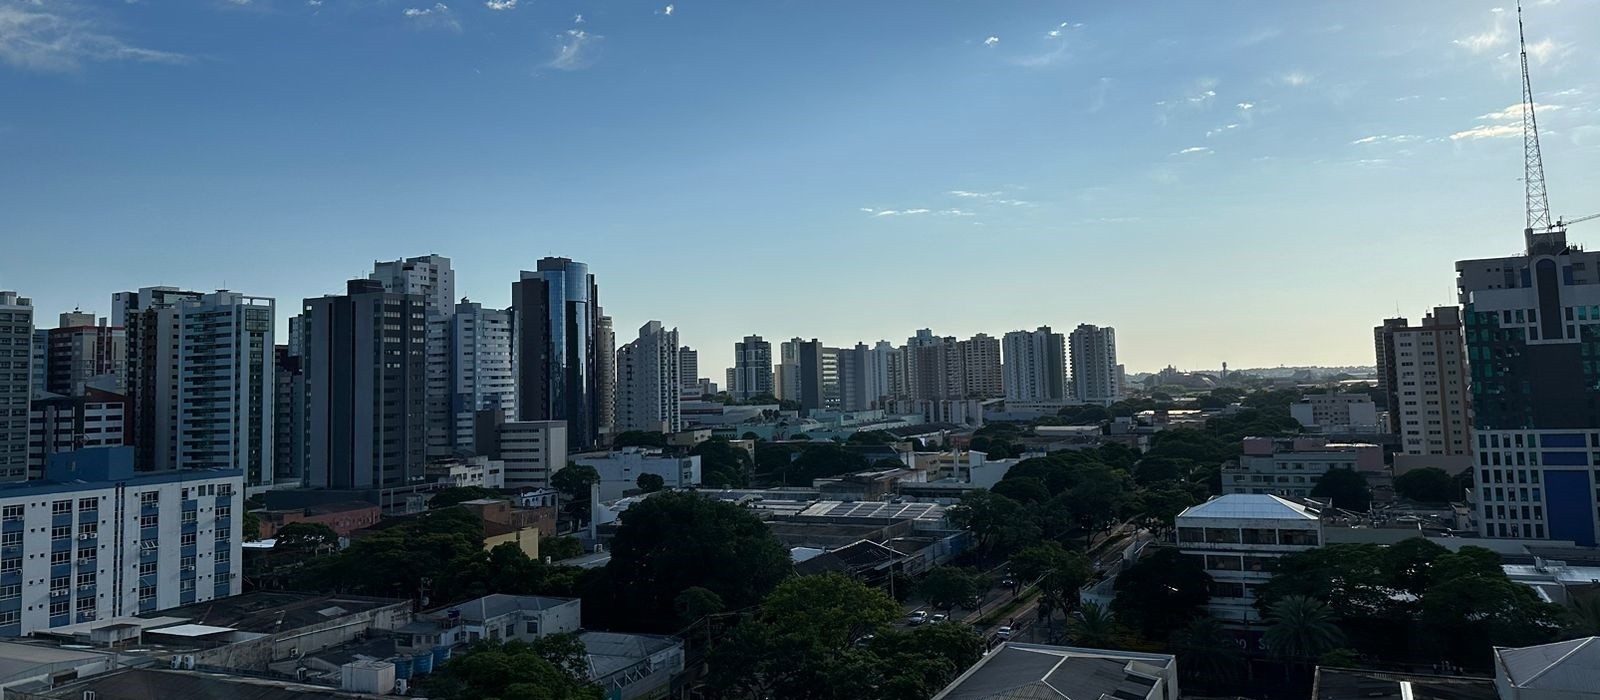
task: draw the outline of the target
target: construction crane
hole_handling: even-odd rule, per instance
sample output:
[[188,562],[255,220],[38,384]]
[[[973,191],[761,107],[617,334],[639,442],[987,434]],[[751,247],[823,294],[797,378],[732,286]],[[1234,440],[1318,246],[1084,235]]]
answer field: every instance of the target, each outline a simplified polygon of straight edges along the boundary
[[1563,229],[1569,225],[1600,218],[1600,213],[1597,213],[1568,220],[1560,218],[1553,224],[1553,228]]

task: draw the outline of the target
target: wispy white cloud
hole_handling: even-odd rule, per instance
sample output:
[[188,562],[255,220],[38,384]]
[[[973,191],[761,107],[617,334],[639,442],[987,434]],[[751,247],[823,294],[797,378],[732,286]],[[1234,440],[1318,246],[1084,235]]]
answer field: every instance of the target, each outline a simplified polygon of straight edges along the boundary
[[439,2],[430,7],[420,8],[407,8],[401,13],[412,21],[417,28],[439,29],[459,32],[463,29],[454,14],[446,4]]
[[1505,8],[1497,7],[1491,10],[1493,17],[1491,26],[1482,32],[1455,39],[1452,43],[1474,54],[1479,54],[1495,50],[1510,43],[1512,39],[1510,28],[1513,20]]
[[1031,202],[1024,200],[1007,197],[1004,191],[994,191],[990,192],[963,190],[951,190],[946,194],[960,198],[1007,206],[1031,206]]
[[667,4],[663,9],[658,12],[658,14],[669,17],[673,15],[675,11],[675,4]]
[[986,38],[982,43],[986,46],[993,46],[999,43],[1000,41],[999,37],[991,35]]
[[1212,149],[1208,147],[1199,146],[1195,146],[1182,149],[1172,154],[1173,156],[1186,155],[1193,155],[1208,154],[1212,153]]
[[1237,108],[1242,111],[1249,111],[1255,107],[1254,103],[1248,102],[1241,102],[1236,104]]
[[1478,126],[1451,134],[1449,138],[1453,141],[1468,140],[1476,140],[1488,138],[1500,138],[1518,136],[1522,135],[1522,128],[1520,124],[1493,124]]
[[936,210],[925,208],[895,209],[877,209],[862,207],[860,211],[868,213],[874,218],[929,215],[938,216],[971,217],[977,214],[968,210],[956,208],[949,208]]
[[499,11],[512,10],[516,8],[518,4],[518,0],[486,0],[485,5],[489,10]]
[[[1483,121],[1520,121],[1522,117],[1522,110],[1523,104],[1519,102],[1499,110],[1478,116],[1477,119]],[[1546,113],[1563,109],[1561,105],[1534,102],[1536,112]]]
[[1418,140],[1420,137],[1406,134],[1394,135],[1381,134],[1379,135],[1370,135],[1356,139],[1351,142],[1352,145],[1363,145],[1383,143],[1406,143]]
[[174,64],[190,61],[189,57],[176,53],[134,46],[111,34],[96,22],[78,15],[70,5],[57,4],[46,6],[41,2],[25,2],[21,4],[0,4],[0,63],[24,70],[63,72],[80,70],[86,63],[120,61]]
[[1302,87],[1311,83],[1314,78],[1310,74],[1297,70],[1293,70],[1281,74],[1275,77],[1273,82],[1278,85],[1290,87]]
[[584,17],[581,13],[575,15],[573,19],[573,24],[581,24],[585,23]]
[[549,68],[565,71],[573,71],[588,67],[592,62],[593,46],[604,38],[600,35],[592,34],[584,30],[574,28],[557,35],[557,48],[556,55],[544,65]]
[[1205,135],[1208,139],[1237,129],[1241,127],[1242,123],[1233,122],[1208,130]]

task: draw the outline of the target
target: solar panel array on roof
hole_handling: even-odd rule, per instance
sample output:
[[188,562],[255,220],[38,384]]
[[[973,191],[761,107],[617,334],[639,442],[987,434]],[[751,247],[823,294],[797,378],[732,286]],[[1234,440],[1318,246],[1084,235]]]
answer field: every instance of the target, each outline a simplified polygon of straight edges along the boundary
[[[821,515],[840,517],[880,518],[903,519],[924,519],[930,517],[942,517],[942,509],[936,504],[914,503],[856,502],[835,504]],[[934,514],[936,508],[940,513]]]

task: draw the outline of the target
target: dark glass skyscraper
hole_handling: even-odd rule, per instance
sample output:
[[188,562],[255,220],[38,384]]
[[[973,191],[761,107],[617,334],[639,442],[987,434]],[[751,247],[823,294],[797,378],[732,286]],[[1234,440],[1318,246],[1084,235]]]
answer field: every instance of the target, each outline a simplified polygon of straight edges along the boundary
[[523,271],[512,289],[513,331],[513,353],[517,361],[516,374],[517,415],[519,420],[564,420],[567,424],[569,445],[572,450],[588,449],[598,443],[601,423],[600,378],[601,360],[597,335],[601,314],[595,282],[586,265],[566,258],[545,258],[538,261],[535,272]]

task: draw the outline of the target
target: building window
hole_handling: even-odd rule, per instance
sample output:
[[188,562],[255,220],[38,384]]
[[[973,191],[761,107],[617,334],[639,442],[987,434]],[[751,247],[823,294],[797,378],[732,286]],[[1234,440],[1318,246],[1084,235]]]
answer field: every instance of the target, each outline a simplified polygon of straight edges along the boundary
[[140,502],[142,506],[153,506],[158,505],[159,499],[159,492],[149,491],[140,494]]
[[15,599],[20,597],[21,588],[21,584],[11,584],[13,585],[0,586],[0,600],[6,600]]
[[93,511],[98,509],[97,499],[93,498],[82,498],[78,500],[78,510],[83,511]]
[[24,506],[20,505],[9,505],[4,507],[0,513],[0,521],[12,522],[22,520],[24,516]]
[[196,557],[193,555],[187,555],[180,558],[181,569],[184,571],[194,571],[196,564]]
[[52,502],[52,515],[70,515],[72,512],[72,502],[69,498],[68,500],[59,500]]
[[140,516],[140,528],[154,528],[158,526],[158,513]]
[[193,510],[184,510],[181,519],[181,524],[195,524],[197,521],[197,511]]
[[9,611],[0,611],[0,626],[18,624],[20,620],[20,611],[14,610]]
[[51,552],[50,563],[52,566],[61,565],[66,565],[71,563],[72,552],[69,550]]
[[69,614],[70,610],[70,600],[63,600],[51,602],[49,606],[49,615],[53,616]]
[[193,592],[195,589],[195,579],[184,579],[180,581],[180,592]]
[[0,534],[0,547],[18,547],[22,545],[23,533],[19,532],[9,532]]
[[69,524],[68,526],[61,526],[53,527],[51,531],[51,537],[52,541],[67,540],[72,538],[72,529]]
[[157,562],[147,562],[139,564],[139,576],[151,576],[156,574],[157,570]]
[[226,518],[231,516],[231,505],[221,505],[216,507],[215,512],[215,517],[219,519]]
[[91,572],[92,573],[81,573],[77,575],[77,585],[80,587],[87,587],[94,586],[96,582],[95,574]]
[[180,540],[180,546],[194,546],[197,540],[195,533],[182,533]]
[[50,581],[50,590],[52,594],[64,592],[71,587],[71,576],[61,576],[59,577],[53,577]]
[[155,586],[151,585],[152,586],[140,586],[139,591],[139,602],[142,604],[148,602],[154,601],[156,594]]
[[217,564],[226,564],[230,562],[231,558],[231,552],[227,550],[222,550],[215,553],[214,562]]

